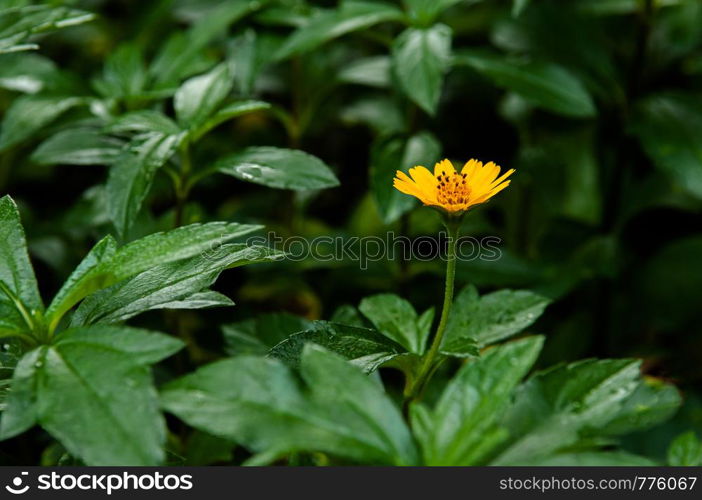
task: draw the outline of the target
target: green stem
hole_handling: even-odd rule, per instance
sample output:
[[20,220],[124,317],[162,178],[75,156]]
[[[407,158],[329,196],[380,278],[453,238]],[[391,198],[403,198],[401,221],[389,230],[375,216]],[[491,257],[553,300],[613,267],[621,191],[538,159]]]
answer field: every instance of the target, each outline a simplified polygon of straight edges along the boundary
[[429,349],[423,357],[416,377],[414,382],[410,387],[406,395],[407,402],[417,399],[440,361],[438,358],[440,348],[442,344],[453,300],[456,262],[456,254],[457,242],[459,235],[460,219],[446,219],[445,224],[448,234],[448,241],[446,275],[444,298],[442,313],[436,332],[431,345]]

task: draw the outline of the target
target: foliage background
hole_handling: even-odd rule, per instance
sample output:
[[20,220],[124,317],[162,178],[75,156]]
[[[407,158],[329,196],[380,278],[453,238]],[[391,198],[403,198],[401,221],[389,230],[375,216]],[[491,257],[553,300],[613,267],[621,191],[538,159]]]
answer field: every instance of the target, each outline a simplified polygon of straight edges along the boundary
[[[645,374],[676,383],[684,396],[684,405],[674,418],[654,429],[625,438],[624,449],[660,460],[673,437],[688,429],[702,429],[702,259],[702,3],[696,0],[468,1],[436,0],[338,5],[334,2],[177,0],[53,2],[97,14],[94,20],[39,37],[40,50],[0,55],[0,191],[18,201],[42,295],[50,298],[98,239],[111,232],[123,243],[171,226],[177,216],[185,223],[219,220],[259,223],[283,235],[383,235],[387,231],[434,238],[441,226],[434,212],[417,209],[390,189],[394,169],[446,157],[463,160],[474,157],[517,169],[511,188],[470,216],[463,234],[500,236],[503,255],[497,262],[459,262],[458,284],[473,283],[483,294],[503,287],[530,289],[554,301],[529,331],[548,336],[537,367],[589,357],[639,357]],[[174,116],[172,95],[183,81],[227,61],[234,81],[229,97],[264,101],[272,106],[222,123],[204,136],[190,151],[194,174],[202,172],[216,160],[251,145],[303,149],[331,167],[340,185],[321,190],[280,190],[225,175],[204,176],[182,200],[164,168],[157,171],[134,222],[120,228],[110,218],[107,160],[114,154],[117,138],[87,139],[101,134],[107,122],[132,110],[155,109]],[[443,278],[442,263],[380,261],[361,273],[356,262],[310,262],[278,262],[224,273],[213,288],[236,301],[237,307],[202,311],[150,312],[129,323],[176,334],[191,344],[187,352],[157,367],[156,378],[165,381],[227,353],[220,326],[281,310],[308,319],[330,318],[337,308],[377,292],[396,292],[421,311],[439,304]],[[3,442],[0,458],[4,464],[53,463],[62,451],[36,428],[31,433]],[[239,452],[205,442],[202,463],[242,461]],[[81,132],[68,152],[52,149],[51,137],[78,128]],[[381,372],[390,387],[400,384],[393,371]]]

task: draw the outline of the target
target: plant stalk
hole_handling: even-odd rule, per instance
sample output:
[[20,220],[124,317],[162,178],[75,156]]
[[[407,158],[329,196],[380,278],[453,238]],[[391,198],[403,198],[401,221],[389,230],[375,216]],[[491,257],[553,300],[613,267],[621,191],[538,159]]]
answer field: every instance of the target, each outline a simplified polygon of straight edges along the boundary
[[415,380],[406,394],[406,403],[416,400],[421,394],[429,379],[440,362],[439,351],[442,344],[452,304],[454,292],[457,241],[459,236],[460,219],[454,218],[447,218],[444,223],[448,233],[447,262],[443,307],[439,323],[430,348],[423,357]]

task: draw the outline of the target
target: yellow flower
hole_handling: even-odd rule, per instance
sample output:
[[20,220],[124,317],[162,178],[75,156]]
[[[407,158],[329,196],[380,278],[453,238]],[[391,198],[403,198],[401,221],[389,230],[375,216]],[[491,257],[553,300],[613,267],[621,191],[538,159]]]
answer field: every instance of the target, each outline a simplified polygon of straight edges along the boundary
[[468,160],[459,174],[447,158],[435,164],[433,175],[425,166],[415,166],[409,170],[410,177],[401,171],[397,171],[393,184],[395,188],[404,193],[418,198],[424,205],[437,207],[452,215],[459,215],[474,206],[485,202],[510,184],[510,180],[505,180],[516,170],[512,169],[499,176],[501,168],[493,162],[485,164],[474,159]]

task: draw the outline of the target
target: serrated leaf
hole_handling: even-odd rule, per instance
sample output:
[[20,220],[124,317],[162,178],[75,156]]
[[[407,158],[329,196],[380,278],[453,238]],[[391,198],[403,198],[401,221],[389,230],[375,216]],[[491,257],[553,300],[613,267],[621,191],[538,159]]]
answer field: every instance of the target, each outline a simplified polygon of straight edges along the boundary
[[[376,383],[357,368],[346,362],[339,356],[328,351],[315,344],[305,346],[300,367],[302,377],[311,390],[313,401],[328,411],[333,408],[334,419],[338,418],[337,425],[342,424],[349,427],[348,436],[363,436],[370,446],[382,451],[379,457],[384,457],[399,465],[412,465],[418,463],[419,457],[411,435],[399,410],[385,393],[381,385]],[[364,450],[359,457],[369,452]]]
[[396,7],[386,3],[378,2],[344,1],[339,8],[322,12],[311,18],[309,22],[292,34],[278,52],[276,58],[280,60],[312,50],[328,41],[354,31],[361,30],[383,22],[403,20],[403,12]]
[[[111,260],[115,255],[117,251],[117,243],[110,234],[99,241],[82,260],[63,284],[61,288],[54,298],[49,308],[49,317],[53,316],[52,309],[53,306],[66,298],[66,294],[69,294],[71,290],[78,290],[83,282],[90,280],[91,273],[98,269],[100,265]],[[58,324],[59,318],[53,320],[54,325]],[[99,288],[101,285],[94,285]],[[71,305],[65,309],[70,309]]]
[[635,389],[623,402],[618,413],[604,426],[597,430],[601,435],[618,435],[645,430],[670,418],[679,409],[681,402],[681,397],[677,389],[673,386],[652,378],[644,378]]
[[576,118],[588,118],[596,115],[596,109],[590,95],[580,80],[561,66],[551,63],[536,61],[524,61],[512,60],[504,56],[486,52],[464,51],[454,57],[454,65],[466,65],[490,78],[496,85],[514,92],[535,105],[559,114]]
[[407,352],[401,346],[374,330],[320,321],[316,321],[310,329],[294,334],[276,345],[270,351],[268,355],[279,359],[292,366],[299,366],[304,346],[311,343],[321,346],[345,358],[352,364],[367,372],[371,372],[375,370],[381,365]]
[[180,299],[164,303],[158,304],[151,309],[167,309],[171,310],[188,309],[202,309],[234,306],[235,304],[230,298],[218,292],[210,290],[204,290]]
[[413,427],[423,450],[424,460],[427,465],[472,465],[482,463],[507,436],[505,430],[501,429],[500,421],[512,396],[513,391],[535,362],[543,343],[543,337],[529,337],[493,348],[480,358],[464,364],[454,378],[450,381],[433,410],[421,406],[412,408]]
[[259,226],[245,225],[235,223],[214,222],[205,224],[194,224],[178,228],[167,232],[155,233],[119,248],[111,257],[86,266],[86,270],[74,279],[70,278],[54,298],[47,312],[47,318],[51,331],[55,328],[63,315],[84,298],[93,293],[159,265],[166,264],[217,250],[224,244],[233,239],[259,229]]
[[31,37],[36,34],[48,32],[84,23],[94,19],[94,15],[88,12],[63,6],[37,5],[20,5],[12,7],[0,9],[0,54],[29,50],[37,50],[39,46],[31,42]]
[[460,354],[463,346],[474,343],[480,346],[488,345],[509,337],[523,330],[537,320],[551,300],[527,290],[502,290],[480,297],[474,287],[470,286],[463,289],[455,299],[447,324],[444,340],[441,349],[445,354]]
[[425,351],[427,338],[430,334],[432,314],[429,322],[421,321],[414,308],[409,302],[394,294],[381,294],[364,298],[359,305],[360,312],[369,319],[380,332],[389,338],[405,347],[410,353],[421,354]]
[[161,334],[124,327],[99,326],[65,331],[53,345],[41,347],[25,356],[31,364],[13,384],[8,403],[8,413],[2,417],[2,434],[4,438],[26,428],[33,419],[59,441],[69,452],[89,465],[157,465],[163,461],[163,447],[165,440],[165,424],[158,407],[158,396],[153,386],[148,366],[174,353],[183,346],[180,341]]
[[282,452],[319,451],[365,463],[409,464],[416,463],[416,453],[409,433],[398,411],[376,383],[343,360],[317,347],[307,346],[300,362],[303,376],[310,394],[302,391],[289,369],[277,360],[245,356],[224,360],[204,367],[189,375],[167,385],[161,393],[164,408],[198,429],[239,442],[254,452],[275,455]]
[[108,165],[117,159],[121,152],[123,147],[122,141],[105,135],[93,128],[72,128],[61,131],[42,142],[32,154],[31,159],[37,163],[44,165],[62,164],[73,165]]
[[328,166],[319,159],[301,151],[271,147],[249,147],[239,152],[225,157],[217,161],[212,168],[224,174],[231,175],[241,180],[279,189],[303,190],[328,188],[338,186],[339,182]]
[[[521,464],[540,459],[565,450],[592,435],[600,435],[600,429],[606,429],[608,424],[635,410],[627,404],[641,385],[638,361],[622,359],[618,360],[586,360],[563,366],[558,366],[537,374],[520,387],[504,421],[512,437],[511,442],[494,461],[495,465]],[[619,430],[614,426],[610,433],[615,433]],[[629,431],[632,427],[626,426],[622,431]]]
[[210,117],[233,88],[233,80],[230,67],[226,62],[217,66],[207,73],[187,80],[177,91],[174,97],[174,106],[178,122],[181,126],[192,129],[201,125]]
[[192,309],[233,304],[230,300],[215,292],[203,291],[213,284],[223,270],[250,264],[275,260],[283,255],[266,247],[250,246],[243,244],[229,244],[210,252],[180,261],[159,265],[89,296],[80,305],[72,318],[71,325],[75,326],[99,323],[118,323],[152,309],[177,308]]
[[265,355],[275,346],[294,334],[306,331],[314,324],[307,319],[287,313],[270,313],[260,315],[247,320],[222,326],[222,331],[226,345],[226,352],[231,355],[251,354],[260,355]]
[[434,114],[438,105],[443,85],[444,75],[450,66],[451,54],[451,43],[452,31],[447,25],[437,24],[428,28],[408,28],[395,40],[392,50],[392,62],[393,72],[401,88],[407,96],[429,114]]
[[176,151],[184,139],[184,134],[170,135],[165,135],[158,133],[152,133],[134,139],[121,154],[110,170],[107,183],[108,205],[110,216],[119,234],[124,236],[133,224],[151,187],[156,171],[164,165]]

